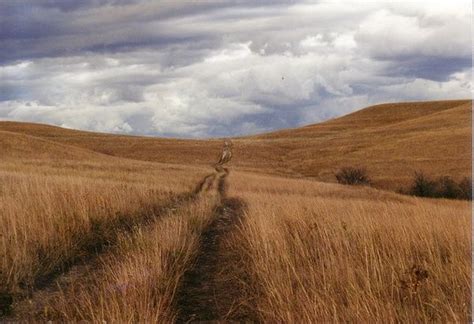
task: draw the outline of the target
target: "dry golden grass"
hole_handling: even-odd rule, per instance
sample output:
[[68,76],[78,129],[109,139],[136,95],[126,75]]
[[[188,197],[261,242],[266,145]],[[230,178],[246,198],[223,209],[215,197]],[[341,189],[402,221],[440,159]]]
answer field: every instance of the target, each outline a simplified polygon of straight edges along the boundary
[[[51,146],[56,145],[55,149],[58,150],[57,144],[78,150],[86,150],[91,153],[119,157],[136,160],[178,164],[199,165],[208,165],[215,163],[220,153],[222,141],[214,140],[185,140],[119,135],[81,131],[40,124],[12,122],[0,122],[0,136],[7,133],[17,135],[16,141],[21,141],[19,135],[26,136],[35,140],[35,147],[40,147],[42,143],[47,143]],[[4,156],[17,155],[14,145],[8,145],[0,140],[0,146],[5,147]],[[33,149],[29,149],[24,152],[30,155],[36,154]],[[13,147],[9,154],[8,146]],[[9,138],[8,142],[14,140]]]
[[[218,259],[229,263],[215,269],[233,269],[214,280],[231,281],[232,288],[243,284],[241,299],[231,303],[266,322],[465,322],[470,320],[471,265],[470,252],[470,203],[462,201],[419,199],[367,187],[354,188],[291,177],[311,177],[328,182],[335,181],[333,173],[341,166],[361,166],[366,168],[376,186],[394,190],[406,185],[415,170],[421,170],[432,176],[447,175],[457,179],[470,174],[471,101],[445,101],[441,102],[395,104],[376,106],[321,124],[258,136],[235,139],[228,195],[247,206],[242,223],[237,227],[230,221]],[[106,322],[174,322],[179,312],[176,292],[198,251],[203,230],[210,222],[217,205],[226,213],[215,177],[209,190],[189,196],[201,179],[210,172],[209,165],[216,162],[222,144],[218,140],[195,141],[150,138],[91,133],[35,124],[0,122],[0,314],[10,296],[14,297],[14,316],[20,319]],[[284,175],[288,178],[251,173],[247,171]],[[31,303],[25,299],[33,291]],[[229,258],[225,259],[225,249],[229,249]]]
[[366,188],[351,188],[302,180],[294,180],[235,173],[230,177],[231,187],[230,194],[244,198],[249,203],[245,219],[240,230],[238,247],[246,259],[257,311],[263,322],[362,322],[466,322],[470,319],[471,267],[470,206],[469,202],[416,199]]
[[375,186],[387,189],[396,190],[409,184],[417,170],[436,177],[443,175],[450,176],[458,180],[471,174],[471,101],[441,101],[439,102],[422,102],[389,104],[373,106],[343,117],[314,125],[246,138],[236,143],[236,156],[240,156],[240,167],[249,170],[260,171],[263,167],[265,172],[288,175],[294,177],[310,177],[327,182],[335,182],[334,173],[343,167],[349,166],[366,168]]
[[206,171],[202,170],[140,162],[120,161],[112,165],[108,159],[96,162],[84,162],[41,160],[10,160],[0,161],[0,260],[0,293],[23,294],[52,274],[59,271],[75,259],[99,249],[104,245],[117,239],[118,230],[130,227],[136,222],[144,221],[152,213],[178,195],[190,191]]
[[215,207],[219,204],[219,196],[216,179],[213,184],[214,190],[202,191],[195,200],[180,205],[130,233],[122,234],[116,244],[91,267],[80,267],[57,283],[60,288],[53,293],[40,293],[33,299],[33,303],[26,303],[20,306],[23,320],[48,319],[75,321],[85,320],[97,323],[107,322],[132,323],[140,322],[147,323],[166,323],[173,322],[178,314],[174,303],[175,295],[184,272],[196,254],[201,232],[210,221]]
[[[318,124],[261,135],[234,139],[234,156],[232,166],[241,170],[261,172],[296,177],[310,177],[327,182],[335,182],[334,173],[340,168],[346,166],[362,167],[366,168],[373,181],[375,186],[392,190],[397,190],[408,185],[417,170],[432,176],[444,175],[453,177],[456,181],[470,175],[471,147],[471,100],[454,100],[450,101],[416,102],[387,104],[369,107],[349,115]],[[103,134],[64,129],[52,126],[24,123],[0,122],[0,131],[6,131],[33,136],[48,141],[90,150],[104,154],[148,161],[196,165],[207,165],[216,162],[222,143],[216,140],[184,140]]]

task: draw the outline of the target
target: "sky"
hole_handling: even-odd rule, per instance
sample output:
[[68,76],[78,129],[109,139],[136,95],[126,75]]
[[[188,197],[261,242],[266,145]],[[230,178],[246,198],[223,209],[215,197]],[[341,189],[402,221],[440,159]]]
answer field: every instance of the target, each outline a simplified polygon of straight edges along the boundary
[[223,137],[258,133],[321,122],[377,103],[422,100],[470,98],[472,86],[471,1],[356,1],[167,1],[113,0],[0,0],[0,120],[31,121],[85,130],[142,135],[190,138]]

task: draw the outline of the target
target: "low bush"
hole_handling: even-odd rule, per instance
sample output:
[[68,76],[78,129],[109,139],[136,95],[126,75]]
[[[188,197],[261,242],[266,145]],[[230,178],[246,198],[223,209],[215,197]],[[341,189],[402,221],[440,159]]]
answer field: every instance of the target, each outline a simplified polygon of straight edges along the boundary
[[344,167],[338,171],[335,175],[338,183],[349,185],[370,185],[370,179],[368,175],[366,170],[362,168],[348,167]]
[[464,178],[464,179],[460,181],[459,186],[462,192],[462,198],[460,199],[472,200],[472,182],[471,178],[467,177]]
[[436,189],[436,183],[420,172],[416,172],[414,178],[413,183],[410,189],[409,193],[416,196],[425,197],[435,197]]
[[472,188],[471,179],[467,177],[462,180],[457,182],[448,176],[443,176],[433,180],[421,172],[416,172],[411,186],[407,193],[415,196],[436,198],[459,199],[472,200]]

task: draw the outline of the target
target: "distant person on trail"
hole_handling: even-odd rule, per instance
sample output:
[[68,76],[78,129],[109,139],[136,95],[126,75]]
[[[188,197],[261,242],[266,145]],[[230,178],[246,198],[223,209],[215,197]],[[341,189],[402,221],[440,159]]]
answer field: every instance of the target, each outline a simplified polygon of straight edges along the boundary
[[226,163],[230,161],[232,157],[232,147],[233,145],[231,141],[227,141],[227,139],[224,143],[223,150],[218,162],[217,161],[216,167],[219,167]]

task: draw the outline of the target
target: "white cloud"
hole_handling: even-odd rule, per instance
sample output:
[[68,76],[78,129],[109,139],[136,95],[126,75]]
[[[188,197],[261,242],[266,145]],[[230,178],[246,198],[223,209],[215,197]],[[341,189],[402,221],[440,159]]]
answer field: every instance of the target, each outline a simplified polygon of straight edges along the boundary
[[[383,1],[366,3],[345,1],[313,3],[276,4],[271,6],[200,4],[184,7],[177,4],[137,3],[121,6],[84,6],[72,11],[42,8],[35,13],[34,22],[46,24],[49,29],[39,33],[38,41],[25,42],[25,38],[0,33],[12,49],[0,67],[0,118],[43,122],[68,127],[100,131],[194,137],[221,136],[250,133],[320,121],[378,102],[426,99],[469,98],[472,86],[470,68],[470,14],[465,12],[471,3],[463,2],[441,4],[422,1]],[[33,33],[27,25],[25,33]]]
[[396,59],[401,57],[414,56],[459,57],[465,57],[470,54],[470,49],[468,45],[470,42],[470,34],[465,31],[470,29],[470,21],[467,19],[446,19],[446,16],[442,21],[438,15],[435,19],[425,15],[413,15],[407,16],[394,13],[386,9],[376,11],[360,24],[354,39],[359,43],[362,49],[367,49],[370,55],[380,58]]

